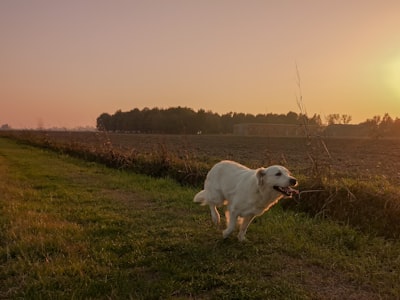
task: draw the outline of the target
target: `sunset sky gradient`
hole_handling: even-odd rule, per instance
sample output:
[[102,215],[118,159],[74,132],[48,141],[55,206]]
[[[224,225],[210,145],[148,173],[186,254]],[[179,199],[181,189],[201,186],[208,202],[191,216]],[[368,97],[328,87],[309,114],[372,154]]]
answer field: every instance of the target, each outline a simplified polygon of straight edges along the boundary
[[96,118],[103,112],[113,113],[117,110],[127,111],[134,108],[182,106],[219,112],[274,113],[300,112],[295,98],[301,93],[297,85],[296,64],[299,71],[303,101],[309,115],[316,113],[325,116],[332,113],[350,114],[355,124],[373,116],[388,113],[394,118],[400,116],[400,0],[278,0],[274,1],[198,0],[107,1],[103,0],[70,1],[46,0],[0,0],[0,124],[9,124],[12,128],[62,127],[95,126]]

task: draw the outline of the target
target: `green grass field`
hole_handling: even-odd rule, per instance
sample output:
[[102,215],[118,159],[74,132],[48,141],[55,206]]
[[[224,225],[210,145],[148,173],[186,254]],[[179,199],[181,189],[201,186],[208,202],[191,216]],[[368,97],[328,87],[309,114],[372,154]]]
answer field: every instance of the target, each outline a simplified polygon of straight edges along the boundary
[[181,186],[169,179],[156,179],[137,174],[120,171],[0,138],[0,298],[69,299],[259,299],[400,299],[400,243],[364,234],[347,227],[281,209],[279,205],[255,221],[248,229],[248,242],[239,243],[235,236],[223,241],[220,232],[211,225],[208,209],[194,204],[192,199],[197,190]]

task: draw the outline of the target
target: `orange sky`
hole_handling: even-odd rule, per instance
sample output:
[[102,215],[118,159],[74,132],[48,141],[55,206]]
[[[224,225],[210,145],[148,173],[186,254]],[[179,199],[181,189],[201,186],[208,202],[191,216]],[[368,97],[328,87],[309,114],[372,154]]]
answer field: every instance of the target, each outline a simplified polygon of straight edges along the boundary
[[88,0],[84,1],[24,0],[0,0],[0,125],[6,123],[15,128],[95,126],[96,118],[103,112],[113,113],[119,109],[126,111],[134,108],[183,106],[217,112],[276,113],[299,112],[297,105],[296,62],[300,71],[303,100],[309,114],[318,113],[323,117],[331,113],[351,114],[354,124],[387,112],[393,117],[400,117],[400,0],[262,0],[258,1],[214,0],[170,0],[128,1]]

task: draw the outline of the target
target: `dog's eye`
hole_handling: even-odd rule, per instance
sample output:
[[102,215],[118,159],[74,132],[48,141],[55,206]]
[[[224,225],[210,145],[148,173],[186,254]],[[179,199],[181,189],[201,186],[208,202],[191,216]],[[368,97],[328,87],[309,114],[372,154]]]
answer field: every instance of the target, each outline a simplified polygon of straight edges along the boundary
[[283,174],[280,172],[278,172],[274,175],[277,176],[281,176]]

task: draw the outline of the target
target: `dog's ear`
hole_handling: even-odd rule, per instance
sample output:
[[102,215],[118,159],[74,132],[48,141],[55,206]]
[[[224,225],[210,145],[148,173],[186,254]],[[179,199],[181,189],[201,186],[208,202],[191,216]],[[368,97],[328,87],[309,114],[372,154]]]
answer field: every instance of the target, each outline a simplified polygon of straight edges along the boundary
[[261,168],[257,171],[256,175],[258,180],[258,185],[261,186],[264,184],[265,178],[266,172],[265,174],[265,169]]

